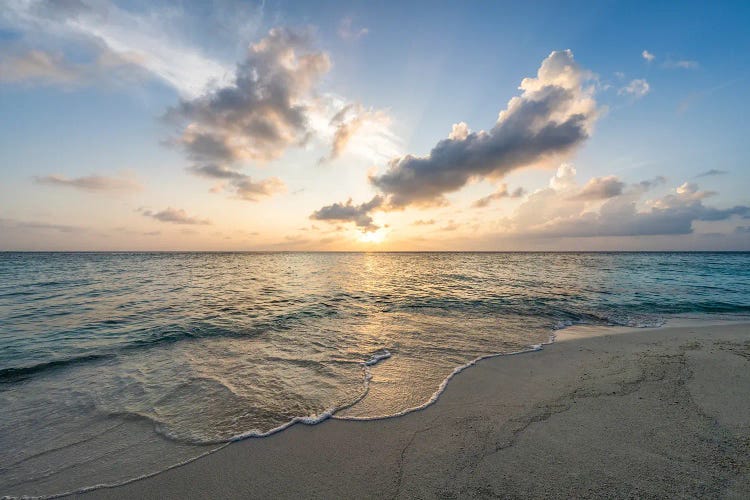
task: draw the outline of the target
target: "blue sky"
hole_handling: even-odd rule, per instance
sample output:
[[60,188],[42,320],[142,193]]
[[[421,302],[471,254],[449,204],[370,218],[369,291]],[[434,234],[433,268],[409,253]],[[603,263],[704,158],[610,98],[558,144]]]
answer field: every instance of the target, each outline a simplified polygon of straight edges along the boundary
[[[470,4],[439,2],[191,2],[171,3],[76,0],[50,2],[10,0],[0,19],[0,249],[229,249],[236,250],[283,249],[486,249],[750,249],[750,149],[743,124],[748,113],[750,7],[746,3],[660,2],[491,2]],[[547,60],[575,70],[571,80],[559,80],[561,72],[537,79],[572,94],[553,105],[565,106],[565,114],[540,115],[525,133],[537,133],[542,119],[558,124],[585,107],[580,133],[561,145],[506,144],[520,133],[509,125],[498,129],[498,115],[515,96],[528,105],[546,98],[539,89],[519,90],[523,78],[534,77]],[[254,91],[266,92],[281,81],[293,81],[288,108],[275,109],[276,101],[247,101]],[[461,122],[468,130],[449,139],[450,156],[429,153]],[[232,151],[208,151],[196,140],[210,135]],[[308,55],[314,64],[302,71],[298,66]],[[217,97],[223,89],[232,89],[232,100]],[[226,108],[241,99],[241,114]],[[275,126],[273,142],[261,136]]]

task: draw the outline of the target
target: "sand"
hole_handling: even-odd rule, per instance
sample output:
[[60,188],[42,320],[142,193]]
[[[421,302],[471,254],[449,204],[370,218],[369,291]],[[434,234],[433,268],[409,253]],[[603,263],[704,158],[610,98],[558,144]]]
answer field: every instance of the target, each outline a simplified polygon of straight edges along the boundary
[[541,351],[484,360],[455,377],[435,405],[401,417],[367,422],[328,420],[315,426],[297,425],[271,437],[241,441],[191,463],[119,487],[99,489],[80,496],[87,498],[447,498],[612,497],[693,497],[750,498],[750,324],[725,324],[721,325],[670,327],[652,330],[619,330],[581,329],[562,332],[557,341]]

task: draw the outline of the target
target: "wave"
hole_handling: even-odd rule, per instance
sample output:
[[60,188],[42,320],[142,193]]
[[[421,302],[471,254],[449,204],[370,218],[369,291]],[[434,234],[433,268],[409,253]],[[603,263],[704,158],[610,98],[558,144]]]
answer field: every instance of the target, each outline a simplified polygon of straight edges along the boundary
[[[33,365],[0,369],[0,384],[17,382],[47,371],[89,362],[115,358],[122,353],[198,339],[217,338],[247,338],[260,336],[267,332],[289,329],[313,315],[320,317],[320,311],[302,310],[295,313],[288,313],[250,325],[230,329],[203,322],[188,326],[172,325],[140,330],[130,333],[129,338],[100,352],[41,362]],[[591,312],[578,310],[541,308],[526,312],[544,318],[549,328],[557,329],[575,324],[590,324],[608,326],[649,327],[657,327],[664,324],[664,319],[658,314],[648,314],[617,310]],[[698,308],[693,304],[679,309],[686,312],[737,313],[750,312],[750,307],[740,306],[723,303],[715,303],[708,307]],[[364,363],[369,366],[391,356],[390,352],[384,350],[375,353]],[[111,326],[118,321],[106,320],[100,324]],[[435,308],[445,312],[445,304]],[[436,306],[424,304],[424,308]],[[487,306],[494,301],[490,301],[481,307]]]
[[[152,421],[155,426],[155,432],[172,441],[198,445],[214,445],[239,441],[250,438],[263,438],[277,433],[297,424],[314,425],[328,419],[347,420],[379,420],[396,417],[424,409],[436,402],[444,391],[451,379],[461,372],[483,360],[497,357],[523,354],[542,350],[544,346],[554,343],[558,331],[575,325],[586,324],[609,326],[626,326],[636,328],[660,327],[666,323],[661,319],[647,319],[623,318],[619,319],[604,315],[586,314],[578,314],[575,319],[561,320],[551,328],[548,341],[530,345],[525,349],[509,352],[500,352],[479,356],[455,368],[441,383],[436,390],[423,404],[405,409],[395,413],[362,417],[338,416],[338,413],[357,404],[365,398],[369,392],[372,375],[371,368],[379,363],[391,358],[393,354],[385,348],[374,351],[363,361],[359,362],[363,372],[363,391],[353,400],[344,404],[326,409],[317,414],[294,417],[279,425],[268,430],[252,429],[224,439],[198,440],[186,440],[170,432],[164,423],[140,413],[131,416],[135,418],[144,418]],[[126,415],[117,414],[122,417]]]
[[0,383],[6,383],[15,382],[29,378],[34,375],[40,373],[63,368],[83,363],[98,361],[115,358],[116,354],[107,353],[105,354],[91,354],[61,359],[57,359],[32,365],[0,369]]
[[[512,356],[541,351],[547,345],[553,344],[556,340],[558,331],[580,323],[559,323],[551,332],[547,342],[529,345],[527,349],[512,352],[487,354],[476,358],[454,369],[441,383],[429,399],[419,406],[408,408],[399,412],[377,416],[357,417],[337,416],[336,413],[353,406],[362,400],[369,393],[369,382],[371,378],[370,368],[376,364],[392,357],[391,352],[386,349],[381,349],[372,353],[368,359],[359,363],[363,368],[364,391],[352,402],[328,409],[316,415],[302,416],[293,418],[281,425],[266,431],[254,430],[239,434],[222,441],[199,443],[205,445],[215,445],[217,446],[194,457],[158,470],[119,482],[93,485],[62,493],[40,496],[35,498],[56,498],[124,485],[148,478],[195,461],[222,449],[235,442],[251,438],[264,438],[282,431],[296,424],[315,425],[328,419],[355,421],[373,421],[399,417],[411,413],[423,410],[437,402],[446,389],[451,380],[460,373],[484,360],[506,356]],[[117,415],[124,418],[146,419],[158,425],[157,421],[148,416],[139,413],[133,414],[122,413]],[[163,429],[154,429],[164,437],[171,438]],[[7,496],[2,498],[15,498]],[[658,326],[664,326],[663,322]]]

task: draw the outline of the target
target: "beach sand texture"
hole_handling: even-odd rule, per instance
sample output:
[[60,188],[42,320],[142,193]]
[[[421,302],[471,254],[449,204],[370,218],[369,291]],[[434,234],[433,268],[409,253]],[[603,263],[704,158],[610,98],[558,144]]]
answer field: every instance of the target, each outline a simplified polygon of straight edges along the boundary
[[573,329],[562,333],[556,342],[537,352],[484,360],[454,378],[436,404],[398,418],[364,422],[329,420],[314,426],[298,425],[267,438],[243,440],[193,462],[122,486],[95,490],[80,496],[88,498],[400,498],[657,497],[750,498],[750,324],[726,324],[709,326],[687,326],[645,330],[612,330],[601,336],[601,328]]

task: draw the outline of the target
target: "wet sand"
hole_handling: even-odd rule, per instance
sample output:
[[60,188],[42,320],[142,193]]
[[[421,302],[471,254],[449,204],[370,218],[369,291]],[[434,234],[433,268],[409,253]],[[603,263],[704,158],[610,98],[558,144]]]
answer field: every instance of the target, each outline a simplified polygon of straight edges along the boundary
[[447,498],[610,497],[673,497],[750,498],[750,324],[724,324],[720,325],[670,327],[652,330],[605,330],[595,328],[567,330],[541,351],[484,360],[455,377],[437,402],[426,409],[400,417],[376,421],[345,421],[330,419],[316,426],[296,425],[271,437],[237,442],[194,462],[118,487],[97,489],[79,497],[86,498]]

